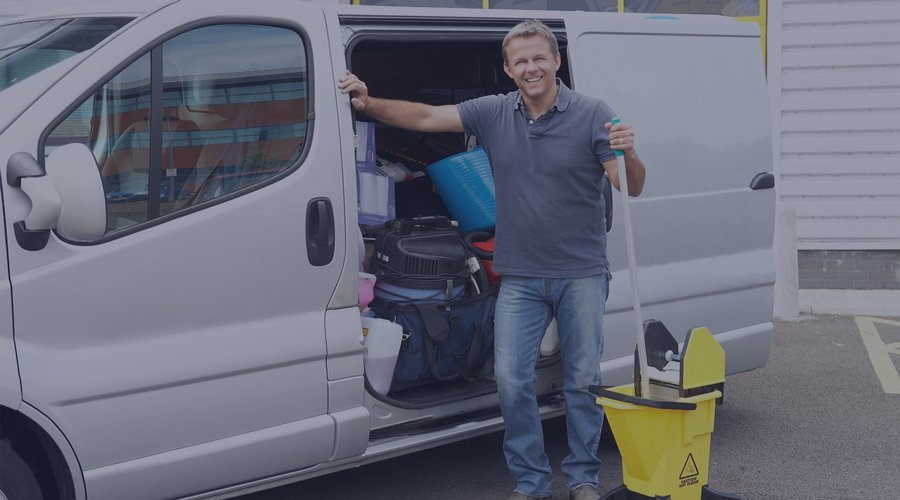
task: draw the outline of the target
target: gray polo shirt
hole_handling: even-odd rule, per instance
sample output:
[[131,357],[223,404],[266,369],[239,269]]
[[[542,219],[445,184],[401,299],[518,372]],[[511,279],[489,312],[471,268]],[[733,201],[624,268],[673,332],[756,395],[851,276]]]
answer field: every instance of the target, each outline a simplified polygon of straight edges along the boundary
[[533,277],[575,278],[609,273],[606,253],[605,210],[601,186],[604,170],[601,163],[615,158],[604,125],[615,115],[610,107],[601,101],[573,92],[558,80],[560,90],[554,106],[537,120],[529,117],[518,91],[502,95],[485,96],[457,104],[465,130],[476,136],[484,148],[490,161],[496,185],[496,237],[493,267],[501,274]]

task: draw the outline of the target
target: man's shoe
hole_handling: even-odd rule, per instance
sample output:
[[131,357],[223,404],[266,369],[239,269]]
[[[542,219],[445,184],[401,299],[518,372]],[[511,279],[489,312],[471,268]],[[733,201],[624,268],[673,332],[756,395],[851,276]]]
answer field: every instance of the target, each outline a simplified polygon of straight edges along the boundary
[[579,486],[569,494],[569,500],[600,500],[600,496],[597,490],[597,488],[589,484],[583,484]]
[[516,491],[510,496],[505,500],[552,500],[552,496],[546,496],[538,497],[526,495],[520,492]]

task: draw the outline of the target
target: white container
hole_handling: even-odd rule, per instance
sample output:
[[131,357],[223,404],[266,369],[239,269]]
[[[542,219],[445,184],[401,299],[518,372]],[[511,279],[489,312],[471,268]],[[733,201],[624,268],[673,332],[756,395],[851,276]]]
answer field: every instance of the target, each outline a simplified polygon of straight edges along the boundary
[[363,316],[361,318],[366,354],[364,359],[365,373],[371,387],[380,394],[387,394],[390,388],[401,342],[403,331],[400,325],[384,319]]
[[540,355],[544,357],[553,355],[560,351],[560,343],[556,319],[554,318],[548,326],[542,339],[540,346]]

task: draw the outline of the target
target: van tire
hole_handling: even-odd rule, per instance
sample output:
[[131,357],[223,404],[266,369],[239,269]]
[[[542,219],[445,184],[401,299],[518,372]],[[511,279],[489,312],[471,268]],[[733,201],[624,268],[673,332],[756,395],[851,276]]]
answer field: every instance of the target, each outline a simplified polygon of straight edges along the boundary
[[11,500],[39,500],[44,498],[38,482],[32,470],[22,458],[12,447],[8,439],[0,440],[0,478],[0,499]]

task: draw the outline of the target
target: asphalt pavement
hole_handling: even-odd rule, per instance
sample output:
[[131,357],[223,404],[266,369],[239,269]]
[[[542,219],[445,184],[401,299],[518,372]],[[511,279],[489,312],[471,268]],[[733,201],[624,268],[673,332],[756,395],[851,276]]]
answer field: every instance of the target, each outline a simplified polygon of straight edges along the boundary
[[[767,367],[727,378],[725,403],[717,409],[710,458],[710,486],[748,500],[863,500],[900,499],[900,318],[882,318],[822,315],[801,317],[797,322],[777,322],[774,343]],[[388,500],[403,499],[505,499],[514,485],[506,470],[501,449],[501,433],[493,434],[241,497],[245,500],[346,499]],[[559,418],[544,422],[547,450],[556,473],[553,486],[554,499],[567,499],[566,487],[557,466],[565,455],[565,421]],[[601,490],[607,491],[621,484],[621,460],[613,441],[605,439],[599,450],[606,466],[601,474]]]

